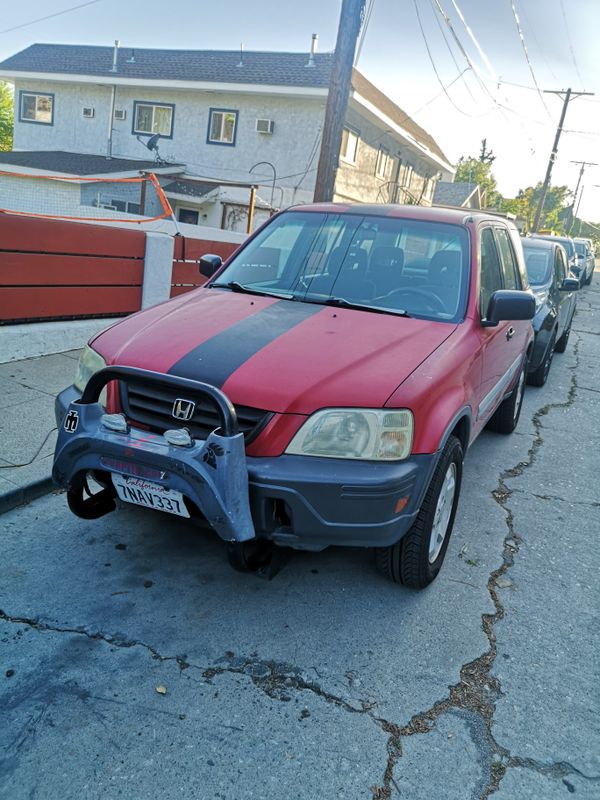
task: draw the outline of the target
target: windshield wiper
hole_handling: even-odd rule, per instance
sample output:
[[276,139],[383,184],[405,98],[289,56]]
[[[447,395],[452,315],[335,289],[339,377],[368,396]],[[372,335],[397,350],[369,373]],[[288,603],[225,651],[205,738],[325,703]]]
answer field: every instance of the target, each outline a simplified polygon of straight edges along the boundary
[[294,300],[296,299],[295,295],[288,293],[272,291],[264,291],[247,286],[235,281],[228,282],[216,282],[210,284],[209,288],[226,288],[235,292],[251,294],[261,296],[270,296],[283,299]]
[[404,309],[394,309],[371,305],[350,301],[342,297],[328,297],[323,303],[324,305],[361,310],[378,313],[390,314],[405,317],[411,317]]

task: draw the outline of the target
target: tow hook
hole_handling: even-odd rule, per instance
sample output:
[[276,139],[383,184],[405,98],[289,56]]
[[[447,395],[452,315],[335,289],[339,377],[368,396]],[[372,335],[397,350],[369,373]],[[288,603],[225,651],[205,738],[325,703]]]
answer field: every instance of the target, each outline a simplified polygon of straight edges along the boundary
[[271,580],[278,574],[288,561],[289,555],[288,549],[276,546],[270,540],[256,538],[248,541],[227,543],[227,556],[231,567],[240,572],[252,573],[261,578]]

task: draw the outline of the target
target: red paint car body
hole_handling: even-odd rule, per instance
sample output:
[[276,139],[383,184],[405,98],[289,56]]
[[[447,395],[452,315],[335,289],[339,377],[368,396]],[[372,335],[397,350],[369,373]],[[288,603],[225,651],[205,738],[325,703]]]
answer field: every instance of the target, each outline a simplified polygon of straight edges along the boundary
[[[522,395],[522,379],[533,340],[533,301],[528,287],[519,235],[512,222],[484,212],[436,208],[323,204],[287,210],[269,221],[202,288],[124,319],[89,343],[108,365],[124,365],[204,381],[218,386],[235,405],[266,413],[247,448],[250,501],[258,535],[295,548],[319,549],[332,543],[394,548],[416,522],[448,441],[458,441],[463,452],[491,419],[504,416],[513,396],[512,430],[517,421]],[[291,454],[285,450],[311,416],[323,409],[409,409],[414,421],[410,451],[406,458],[380,461]],[[520,304],[519,319],[486,320],[488,298],[494,301]],[[114,394],[109,395],[109,412],[122,410],[135,425],[137,413]],[[458,499],[458,489],[449,501],[452,509],[442,560]],[[341,299],[333,288],[341,275],[347,283]],[[301,265],[290,278],[285,271],[294,258]],[[59,420],[67,404],[59,399]],[[453,473],[458,487],[461,478],[456,465]],[[342,265],[334,276],[333,261]],[[283,240],[279,249],[268,243]]]

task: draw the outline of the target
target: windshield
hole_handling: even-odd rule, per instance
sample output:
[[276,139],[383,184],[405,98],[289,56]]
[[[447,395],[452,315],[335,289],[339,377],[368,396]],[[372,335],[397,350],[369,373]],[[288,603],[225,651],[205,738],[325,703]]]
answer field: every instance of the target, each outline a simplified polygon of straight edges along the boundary
[[410,219],[364,215],[292,211],[280,215],[267,226],[233,259],[214,285],[266,294],[270,293],[305,302],[329,303],[393,314],[400,314],[444,321],[456,321],[463,317],[468,285],[468,237],[466,229],[461,226]]
[[544,248],[537,248],[524,244],[523,246],[527,273],[531,286],[544,285],[550,282],[552,266],[552,251]]

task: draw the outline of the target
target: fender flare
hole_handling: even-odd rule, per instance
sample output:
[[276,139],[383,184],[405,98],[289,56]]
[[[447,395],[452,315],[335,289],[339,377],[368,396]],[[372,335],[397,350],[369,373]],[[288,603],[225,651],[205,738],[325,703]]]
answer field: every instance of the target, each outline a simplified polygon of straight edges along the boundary
[[470,436],[470,432],[472,428],[472,408],[466,403],[457,411],[446,426],[440,440],[437,448],[431,461],[431,464],[427,478],[423,483],[423,487],[418,502],[418,508],[421,508],[422,503],[444,448],[451,434],[455,427],[462,419],[466,419],[468,423],[467,439],[466,443],[463,447],[463,456],[465,455],[469,445]]

